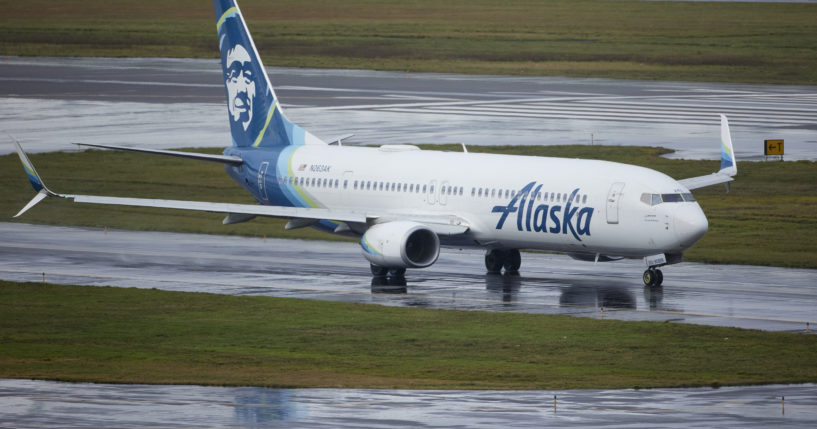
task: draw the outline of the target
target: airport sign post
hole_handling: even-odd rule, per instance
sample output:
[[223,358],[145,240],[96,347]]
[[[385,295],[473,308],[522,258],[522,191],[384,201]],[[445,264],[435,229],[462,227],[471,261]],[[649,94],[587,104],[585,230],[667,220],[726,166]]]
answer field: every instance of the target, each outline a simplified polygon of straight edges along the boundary
[[779,156],[781,161],[783,160],[784,148],[784,139],[768,139],[764,141],[764,153],[765,157],[772,156]]

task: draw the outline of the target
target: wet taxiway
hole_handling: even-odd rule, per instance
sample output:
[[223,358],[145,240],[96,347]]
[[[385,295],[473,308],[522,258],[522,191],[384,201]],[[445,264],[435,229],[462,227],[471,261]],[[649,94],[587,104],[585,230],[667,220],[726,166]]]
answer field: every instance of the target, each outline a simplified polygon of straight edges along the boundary
[[525,253],[520,276],[486,274],[480,250],[444,250],[436,264],[425,270],[409,270],[405,279],[373,279],[357,244],[149,232],[140,232],[0,223],[0,279],[18,281],[47,281],[53,283],[133,287],[243,295],[264,295],[430,308],[562,314],[585,317],[694,323],[768,330],[803,332],[817,321],[817,270],[684,263],[664,268],[665,280],[662,288],[644,287],[640,278],[645,266],[639,260],[596,264],[572,260],[563,255]]
[[272,427],[390,428],[399,427],[437,428],[556,427],[747,428],[787,427],[812,428],[817,418],[817,388],[813,385],[777,385],[736,388],[540,391],[415,391],[395,390],[228,388],[222,387],[74,384],[40,381],[0,379],[0,427],[52,428],[109,427],[119,428],[152,427],[177,428],[249,428]]
[[[731,84],[464,75],[365,71],[270,68],[271,78],[290,119],[326,140],[354,132],[355,137],[346,144],[432,143],[501,144],[615,144],[661,146],[678,149],[677,157],[720,159],[719,112],[729,115],[738,159],[757,159],[762,153],[763,139],[785,139],[786,159],[817,159],[817,86]],[[4,57],[0,66],[0,113],[4,132],[23,142],[29,152],[71,149],[70,142],[127,144],[154,147],[225,146],[229,141],[221,68],[216,60],[156,59],[32,58]],[[0,154],[14,151],[10,142],[0,140]]]

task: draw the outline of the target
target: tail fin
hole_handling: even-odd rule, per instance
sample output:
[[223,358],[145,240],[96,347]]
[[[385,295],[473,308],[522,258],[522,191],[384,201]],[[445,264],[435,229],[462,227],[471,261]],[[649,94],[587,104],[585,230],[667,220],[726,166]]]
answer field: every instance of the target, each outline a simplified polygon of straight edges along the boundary
[[214,0],[218,36],[227,98],[229,118],[233,145],[240,147],[263,147],[325,143],[291,122],[285,117],[243,18],[235,0]]
[[722,143],[721,152],[721,168],[719,172],[733,176],[737,175],[737,165],[735,156],[727,117],[721,113],[721,139]]

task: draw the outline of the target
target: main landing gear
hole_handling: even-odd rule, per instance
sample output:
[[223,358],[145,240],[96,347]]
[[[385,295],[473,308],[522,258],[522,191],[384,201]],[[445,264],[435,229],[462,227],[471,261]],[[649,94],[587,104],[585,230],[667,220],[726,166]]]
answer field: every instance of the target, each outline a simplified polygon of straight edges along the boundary
[[374,277],[383,277],[387,276],[396,277],[404,277],[406,272],[405,268],[390,268],[373,264],[370,264],[371,272]]
[[517,273],[521,265],[521,256],[518,249],[511,249],[507,250],[503,249],[491,249],[486,252],[485,257],[485,265],[488,273],[497,274],[504,268],[506,273]]
[[654,267],[651,267],[645,271],[642,278],[645,285],[651,287],[657,287],[662,285],[663,279],[663,274],[661,270]]

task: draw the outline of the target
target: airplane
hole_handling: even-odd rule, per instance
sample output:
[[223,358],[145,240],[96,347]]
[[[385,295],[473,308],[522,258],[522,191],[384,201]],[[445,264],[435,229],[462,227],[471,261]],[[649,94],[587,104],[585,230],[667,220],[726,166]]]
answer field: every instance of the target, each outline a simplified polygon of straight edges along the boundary
[[343,145],[344,136],[328,144],[286,118],[235,0],[214,0],[232,144],[219,155],[107,145],[84,144],[89,146],[149,153],[223,164],[228,175],[255,198],[259,205],[64,194],[53,192],[44,183],[18,142],[16,148],[36,195],[15,217],[20,216],[48,196],[71,199],[75,202],[204,211],[226,214],[223,224],[244,222],[260,216],[289,219],[285,229],[310,227],[335,234],[359,238],[362,251],[374,277],[403,278],[407,268],[427,268],[437,261],[441,247],[485,249],[485,265],[488,273],[517,273],[521,266],[520,248],[559,252],[583,261],[604,262],[627,258],[644,259],[646,267],[642,277],[645,286],[660,287],[664,279],[660,267],[681,262],[683,253],[708,232],[708,220],[690,190],[722,183],[733,181],[737,168],[727,117],[721,114],[721,170],[709,175],[677,180],[652,169],[608,161],[471,153],[463,144],[463,152],[423,150],[408,144],[367,147]]

